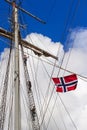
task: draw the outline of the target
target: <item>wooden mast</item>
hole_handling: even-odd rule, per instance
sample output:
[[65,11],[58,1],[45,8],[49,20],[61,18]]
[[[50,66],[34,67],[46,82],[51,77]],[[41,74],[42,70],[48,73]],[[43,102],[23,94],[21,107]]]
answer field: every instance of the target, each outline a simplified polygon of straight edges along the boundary
[[19,32],[18,17],[18,10],[17,10],[15,2],[13,2],[13,18],[14,16],[13,20],[14,18],[13,24],[14,22],[14,48],[15,52],[14,55],[15,59],[15,63],[13,64],[15,64],[14,75],[14,87],[15,91],[14,106],[14,114],[15,112],[14,117],[14,130],[21,130],[21,119],[20,112],[21,114],[20,109],[20,95],[19,91],[20,93],[19,88],[20,90],[19,85],[20,87],[19,78],[19,48],[18,50],[19,46],[19,37],[18,39]]
[[[31,44],[32,43],[28,43],[28,42],[21,39],[21,37],[19,40],[19,31],[18,16],[18,9],[19,9],[24,12],[31,16],[37,20],[43,23],[44,23],[43,21],[33,15],[32,15],[24,10],[24,9],[18,7],[15,3],[16,2],[11,2],[8,0],[6,0],[7,2],[13,6],[13,15],[14,19],[13,17],[14,22],[13,20],[14,28],[14,32],[12,33],[8,32],[5,30],[0,28],[0,35],[13,40],[14,42],[14,52],[15,50],[14,57],[15,61],[13,62],[15,62],[14,77],[14,85],[15,91],[14,106],[15,107],[14,110],[15,114],[14,115],[14,130],[21,130],[21,117],[20,102],[20,95],[19,91],[20,92],[19,88],[20,84],[19,77],[19,44],[23,45],[25,47],[30,49],[35,52],[35,54],[39,55],[39,56],[43,55],[48,57],[49,56],[57,60],[58,58],[55,56],[36,46]],[[40,129],[37,116],[36,114],[37,114],[36,112],[35,105],[33,105],[34,106],[34,110],[32,106],[31,104],[30,107],[30,111],[33,118],[32,117],[33,130],[38,130]],[[27,81],[30,82],[29,79],[27,68],[26,64],[25,66],[26,72],[25,74],[27,78],[26,82],[27,84]],[[32,94],[32,98],[33,96],[32,92],[33,91],[29,90],[29,99],[31,103],[32,104],[30,97]],[[34,115],[32,115],[32,112],[34,112]],[[28,84],[27,86],[29,87]],[[33,103],[34,104],[34,100]]]

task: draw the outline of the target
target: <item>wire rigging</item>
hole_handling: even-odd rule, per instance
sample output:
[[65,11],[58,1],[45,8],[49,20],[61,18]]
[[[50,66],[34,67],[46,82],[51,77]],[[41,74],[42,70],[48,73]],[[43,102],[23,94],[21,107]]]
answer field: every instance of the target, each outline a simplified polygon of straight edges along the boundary
[[[52,66],[54,66],[54,63],[51,61],[45,58],[45,60],[41,58],[40,59],[40,60]],[[56,64],[55,66],[58,68],[62,69],[60,70],[65,70],[67,72],[72,73],[76,73],[70,70],[66,69],[65,69],[59,65]],[[36,56],[24,51],[24,53],[28,55],[29,56],[31,56],[36,59],[38,58]],[[76,75],[85,79],[87,79],[87,77],[79,74],[77,72]],[[2,41],[10,46],[14,47],[14,46],[8,43],[4,40],[0,39]],[[16,48],[17,49],[20,51],[22,51],[20,49]],[[44,57],[43,56],[43,58],[44,58]]]
[[[73,25],[75,16],[76,14],[76,12],[79,6],[80,0],[78,0],[76,4],[76,6],[71,20],[71,24],[69,25]],[[72,44],[70,52],[66,63],[65,68],[66,70],[70,57],[74,44]],[[67,42],[67,46],[70,42],[70,38],[68,38]],[[64,72],[65,74],[65,71]],[[64,74],[63,73],[63,75],[64,75]]]
[[[31,70],[34,70],[32,71],[32,75],[34,75],[34,88],[35,88],[35,93],[36,93],[37,101],[38,102],[39,110],[40,110],[40,104],[39,104],[39,100],[40,100],[40,93],[39,93],[39,89],[38,88],[39,88],[39,85],[38,84],[36,76],[37,77],[37,71],[38,71],[39,59],[38,58],[37,65],[36,65],[36,69],[35,69],[35,63],[34,63],[34,59],[32,57]],[[32,68],[33,67],[33,69]],[[33,65],[33,66],[32,66]]]
[[[37,77],[36,75],[35,77]],[[49,75],[49,77],[50,77],[50,76]]]
[[[50,117],[48,121],[48,123],[46,129],[48,128],[49,123],[52,116],[53,111],[56,103],[57,96],[56,95],[56,99],[55,99],[52,111],[50,113]],[[49,78],[50,76],[46,69],[46,68],[43,63],[42,61],[43,66],[44,66],[45,70],[46,71],[48,75]],[[62,119],[65,129],[66,130],[66,127],[64,122],[63,119]],[[59,107],[60,106],[56,107],[59,108]],[[48,107],[48,109],[49,109],[49,108]]]
[[[24,109],[26,117],[27,123],[28,125],[29,123],[29,118],[27,113],[26,106],[26,104],[28,109],[29,107],[29,105],[26,99],[25,92],[24,94],[23,86],[21,86],[22,90],[21,89],[22,94],[21,92],[22,96],[21,94],[22,97],[23,105],[25,109]],[[25,97],[26,103],[25,105],[24,99]],[[24,95],[24,96],[23,97],[23,95]],[[26,127],[27,127],[27,126],[26,125]]]
[[[51,112],[47,125],[46,130],[47,130],[52,116],[54,110],[57,100],[57,96],[56,96],[53,106]],[[66,126],[64,122],[63,118],[61,118],[64,126],[64,129],[67,130]]]
[[[77,129],[76,125],[75,124],[70,115],[66,108],[65,109],[69,116],[75,128]],[[75,11],[73,12],[75,13],[78,5],[79,3],[79,2],[78,0]],[[71,53],[70,53],[68,58],[66,66],[67,66],[69,58]],[[64,57],[65,57],[64,55],[62,62],[63,64]],[[72,19],[74,19],[74,15],[75,17],[74,13]],[[62,103],[65,108],[63,101]],[[66,70],[66,67],[65,68]]]
[[[49,101],[47,105],[46,110],[44,113],[43,120],[42,118],[42,123],[40,124],[42,124],[47,110],[49,104],[52,97],[53,92],[53,90],[49,99]],[[60,66],[62,66],[63,61],[65,56],[65,55],[64,53],[62,61]],[[76,129],[77,129],[74,122],[73,123],[72,118],[70,118],[74,125]],[[60,72],[60,68],[58,73],[57,77],[58,76]]]
[[[56,68],[56,61],[53,66],[52,73],[51,73],[49,84],[48,86],[47,92],[45,97],[46,97],[44,101],[44,105],[43,106],[46,105],[44,114],[43,114],[42,122],[41,122],[41,126],[43,123],[46,113],[48,109],[48,106],[49,106],[51,99],[53,95],[54,87],[50,96],[50,97],[48,97],[48,93],[49,93],[50,82],[51,82],[51,79],[55,69]],[[74,121],[72,120],[71,115],[69,113],[66,107],[65,107],[65,105],[62,99],[60,97],[60,99],[75,128],[77,129],[76,125],[75,124]],[[46,129],[48,128],[48,125],[49,125],[50,119],[51,118],[54,109],[56,101],[54,102],[54,106],[51,113],[51,115],[50,118],[49,117],[48,124],[47,124],[47,128]],[[63,57],[61,65],[59,66],[59,72],[58,72],[58,75],[59,75],[60,71],[62,68],[61,66],[62,66],[62,64],[64,60],[65,54],[64,57]],[[36,77],[37,71],[38,70],[38,65],[37,65],[37,70],[33,72],[35,72],[35,77]],[[69,57],[65,69],[62,70],[66,71],[66,68],[69,60]],[[47,103],[45,103],[46,101],[45,101],[47,97],[48,101]],[[36,68],[34,67],[34,61],[33,61],[33,67]],[[46,71],[49,76],[48,72]],[[70,71],[67,71],[71,73]],[[16,49],[18,49],[17,47]],[[36,87],[37,85],[35,85]],[[38,95],[38,93],[36,95]],[[73,16],[74,17],[74,15]],[[69,55],[69,56],[71,56]],[[45,69],[45,70],[47,70]],[[19,50],[20,51],[20,50]],[[32,74],[33,75],[33,74]],[[34,78],[34,77],[33,77]],[[35,83],[36,84],[36,83]],[[37,98],[38,98],[38,97]]]
[[[8,125],[8,130],[11,130],[12,129],[12,125],[13,121],[12,123],[13,119],[13,112],[12,114],[13,110],[13,102],[14,88],[14,58],[13,53],[14,55],[14,48],[12,51],[11,58],[10,67],[11,65],[10,69],[9,80],[9,85],[8,83],[9,89],[9,94],[8,92],[9,97],[7,105],[7,109],[9,110]],[[10,102],[11,99],[11,104]],[[10,107],[10,108],[9,109],[9,107]],[[6,109],[6,111],[7,111],[7,110]]]

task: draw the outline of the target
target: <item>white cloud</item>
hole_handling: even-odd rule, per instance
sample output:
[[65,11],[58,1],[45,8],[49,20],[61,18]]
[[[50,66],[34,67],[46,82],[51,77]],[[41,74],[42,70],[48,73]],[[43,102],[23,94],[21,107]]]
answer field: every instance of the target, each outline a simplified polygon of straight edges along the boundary
[[77,29],[73,31],[72,32],[70,36],[70,43],[67,43],[72,46],[66,54],[66,57],[64,61],[64,67],[67,62],[66,58],[67,60],[70,52],[71,53],[70,56],[67,67],[69,70],[73,71],[82,75],[87,75],[87,71],[86,67],[87,63],[86,56],[87,58],[87,36],[86,38],[87,34],[87,30],[83,29],[79,29],[78,31]]
[[[69,51],[67,52],[66,52],[63,65],[62,66],[64,69],[69,55],[70,54],[70,57],[67,65],[67,69],[71,70],[72,72],[80,74],[84,76],[87,76],[87,59],[86,61],[87,53],[87,45],[86,47],[87,41],[87,30],[81,29],[72,31],[70,37],[71,39],[69,44],[73,44],[73,48],[69,49]],[[87,117],[83,115],[87,115],[87,112],[85,108],[85,112],[84,110],[84,106],[86,108],[87,104],[86,98],[87,94],[86,90],[87,84],[87,83],[79,79],[79,81],[78,86],[76,90],[65,94],[62,94],[60,95],[65,105],[71,116],[73,121],[74,121],[77,128],[77,129],[82,130],[86,130],[87,124],[86,122],[87,118]],[[61,46],[61,53],[59,57],[61,60],[60,56],[62,56],[64,52],[63,50],[63,46],[59,43],[60,42],[54,43],[48,38],[38,34],[32,34],[32,39],[37,36],[40,38],[36,40],[35,41],[35,42],[41,44],[40,42],[44,43],[44,44],[48,49],[52,47],[52,49],[50,49],[53,53],[53,54],[57,54],[58,47]],[[62,104],[60,102],[58,107],[56,104],[54,111],[55,114],[53,114],[54,118],[60,122],[59,120],[61,119],[60,114],[58,114],[57,109],[59,112],[59,108],[63,110],[61,113],[63,113],[63,119],[65,123],[66,127],[68,130],[70,129],[74,130],[75,128],[72,123],[69,117],[65,116],[67,115],[65,110],[64,109]],[[47,85],[47,77],[42,80],[41,79],[41,74],[43,77],[41,69],[39,73],[40,74],[39,80],[40,78],[39,85],[43,86],[42,87],[41,90],[46,90]],[[64,129],[64,127],[63,123],[59,123],[60,129]],[[48,65],[46,65],[47,71],[51,74],[49,71],[51,71],[52,72]],[[58,69],[55,69],[54,76],[57,76]],[[51,102],[51,108],[54,101],[54,97]],[[52,124],[52,118],[49,125],[49,130],[50,128],[50,124]],[[55,91],[53,95],[55,98]],[[40,84],[43,82],[45,84]],[[49,96],[51,91],[50,89]],[[70,50],[71,51],[71,55],[70,53]],[[57,53],[54,53],[55,51]],[[81,123],[84,122],[84,124]],[[51,83],[51,85],[50,88],[52,85]],[[38,41],[39,39],[39,43]],[[65,74],[67,74],[66,72]],[[80,114],[81,112],[81,116]],[[45,120],[47,120],[46,118]]]
[[[50,96],[53,88],[54,88],[54,84],[53,86],[52,81],[50,85],[49,84],[49,82],[50,81],[49,76],[51,76],[53,66],[47,64],[47,63],[41,61],[40,58],[38,61],[38,57],[31,59],[33,58],[30,55],[27,63],[29,72],[31,77],[30,76],[32,83],[32,87],[36,104],[37,108],[38,115],[40,115],[39,106],[41,110],[41,105],[42,105],[44,101],[43,97],[47,99],[46,100],[44,107],[44,111],[46,107],[46,103],[47,103]],[[78,130],[86,130],[87,126],[87,101],[86,96],[87,98],[87,83],[84,81],[80,79],[79,80],[78,85],[76,90],[74,91],[69,92],[61,94],[59,94],[65,106],[76,126]],[[83,29],[73,30],[70,36],[71,39],[69,44],[72,44],[73,42],[73,48],[70,49],[69,50],[65,55],[64,62],[62,66],[63,67],[65,68],[66,63],[67,64],[67,67],[66,68],[76,73],[80,74],[84,76],[87,76],[87,59],[86,61],[87,53],[87,30],[85,29]],[[54,91],[52,96],[51,101],[49,105],[49,110],[48,110],[46,114],[45,120],[45,124],[47,125],[50,115],[49,111],[50,109],[51,112],[54,105],[55,100],[56,100],[56,102],[53,113],[53,119],[51,118],[48,128],[48,130],[53,130],[53,128],[55,128],[55,130],[61,129],[60,130],[68,129],[66,130],[75,130],[75,128],[63,105],[61,102],[59,97],[55,91]],[[54,43],[51,39],[47,37],[42,35],[43,34],[32,33],[26,37],[26,40],[32,43],[32,42],[39,47],[39,46],[44,49],[47,50],[53,54],[56,55],[59,48],[59,54],[58,52],[59,61],[56,63],[60,65],[63,54],[64,54],[63,45],[59,42]],[[22,61],[20,61],[21,64],[21,86],[25,85],[25,80],[22,76],[23,76],[23,70]],[[26,127],[25,122],[23,122],[23,118],[24,120],[26,116],[23,116],[22,122],[23,124],[22,129],[24,130]],[[57,76],[58,70],[58,68],[55,68],[55,70],[53,74],[53,76]],[[28,53],[35,56],[30,50],[25,49],[26,53]],[[58,126],[58,128],[55,126],[54,118]],[[48,86],[49,85],[49,87],[50,88],[47,94],[46,93]],[[68,65],[67,62],[67,60],[70,53],[70,59],[69,57]],[[34,84],[38,83],[38,85],[36,85],[36,89]],[[54,62],[55,61],[50,58],[49,59]],[[32,71],[31,68],[31,64],[32,66]],[[33,72],[33,76],[32,78],[32,74]],[[38,99],[37,101],[37,97],[38,95]],[[57,101],[56,99],[56,95],[57,97]],[[70,50],[71,51],[71,55],[70,52]],[[44,67],[43,64],[43,62],[44,63]],[[35,79],[36,77],[37,81]],[[37,88],[37,92],[36,90]]]
[[[63,65],[63,67],[67,64],[67,67],[66,68],[72,71],[73,72],[74,72],[87,77],[87,59],[86,61],[87,57],[87,30],[85,29],[77,29],[79,30],[75,29],[77,30],[73,30],[70,36],[71,42],[68,44],[72,44],[73,47],[69,49],[70,50],[66,53]],[[72,95],[68,95],[67,99],[69,96],[69,102],[64,104],[66,104],[67,107],[67,105],[72,105],[70,106],[69,106],[69,110],[77,126],[78,130],[84,130],[82,129],[86,130],[87,126],[86,122],[87,120],[87,108],[86,110],[87,106],[87,99],[86,101],[87,94],[87,90],[86,92],[87,86],[87,82],[83,81],[80,78],[79,81],[78,86],[76,90],[77,91],[74,91]],[[68,63],[67,62],[67,60],[70,53],[70,55]],[[73,107],[73,112],[71,112],[71,111]],[[65,96],[64,99],[65,101]]]

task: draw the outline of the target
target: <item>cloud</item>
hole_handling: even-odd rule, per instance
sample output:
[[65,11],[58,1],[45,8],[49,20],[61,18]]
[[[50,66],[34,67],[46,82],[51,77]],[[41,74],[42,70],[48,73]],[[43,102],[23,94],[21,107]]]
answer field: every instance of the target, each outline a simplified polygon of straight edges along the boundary
[[[64,61],[62,66],[64,69],[66,65],[66,69],[70,70],[75,73],[85,76],[87,76],[87,59],[86,61],[87,53],[87,45],[86,47],[87,39],[87,31],[86,29],[82,29],[78,28],[80,29],[72,30],[72,32],[70,35],[70,39],[71,39],[69,44],[73,44],[72,45],[69,49],[68,52],[65,53]],[[61,97],[65,105],[67,110],[69,111],[70,115],[76,126],[78,130],[86,130],[87,125],[86,123],[87,117],[82,115],[87,115],[86,107],[87,105],[86,97],[87,95],[86,89],[87,83],[80,79],[79,80],[78,86],[76,90],[65,94],[60,94]],[[75,128],[73,125],[73,123],[67,114],[66,110],[65,110],[63,105],[59,100],[59,96],[56,102],[58,103],[59,101],[59,106],[55,105],[53,116],[55,120],[57,120],[59,124],[58,125],[61,130],[66,128],[72,130],[76,129]],[[54,43],[51,39],[40,34],[34,34],[34,33],[27,37],[27,38],[31,37],[31,35],[33,40],[35,38],[35,42],[39,44],[37,45],[40,46],[42,45],[38,45],[42,43],[47,49],[52,51],[53,54],[57,54],[58,49],[60,46],[61,50],[58,56],[60,60],[59,60],[57,64],[60,63],[63,55],[64,54],[63,45],[59,42]],[[43,94],[45,94],[47,89],[46,87],[48,86],[49,82],[46,72],[45,74],[42,74],[42,72],[41,67],[40,69],[41,63],[39,63],[38,72],[37,77],[39,77],[39,81],[38,81],[40,89],[41,91],[42,89]],[[51,102],[48,109],[53,110],[51,109],[53,106],[56,94],[54,90],[53,96],[51,100]],[[53,68],[49,65],[44,64],[49,74],[50,76]],[[51,129],[51,125],[53,125],[54,124],[52,118],[51,119],[49,125],[49,129]],[[48,99],[52,90],[52,86],[53,86],[51,83],[50,88],[48,95],[49,95],[47,99]],[[54,76],[57,76],[58,71],[58,67],[56,70],[55,68]],[[63,117],[61,119],[61,114],[57,111],[59,111],[62,110],[61,112]],[[47,112],[48,117],[49,119],[50,115],[49,112]],[[45,121],[48,122],[47,116],[46,115]],[[67,75],[67,72],[65,72],[65,75]],[[34,37],[37,37],[37,40],[36,38]],[[42,102],[44,101],[42,100],[41,100]],[[84,122],[84,124],[81,123]],[[62,72],[61,75],[63,74]],[[81,117],[80,115],[81,112]],[[65,127],[64,125],[65,122]],[[57,129],[56,127],[55,130]],[[42,77],[42,81],[41,79]],[[43,81],[43,85],[42,83]],[[52,69],[49,69],[50,68]]]
[[[87,29],[81,28],[77,29],[72,30],[70,37],[70,41],[71,41],[73,45],[72,46],[73,48],[77,48],[81,50],[81,51],[85,50],[83,51],[87,51],[87,46],[86,48],[87,40],[87,36],[86,38],[87,34]],[[69,42],[69,44],[70,44],[70,43]]]
[[[67,43],[71,45],[71,47],[69,47],[69,50],[70,51],[66,52],[64,60],[62,67],[63,65],[63,67],[67,65],[66,69],[71,70],[71,71],[76,73],[87,77],[87,59],[86,61],[87,53],[87,29],[81,28],[73,30],[72,29],[72,33],[70,35],[70,41],[71,42]],[[68,104],[69,108],[69,110],[72,116],[73,117],[77,127],[80,130],[84,130],[82,129],[86,130],[87,124],[86,125],[87,116],[84,115],[87,115],[87,109],[86,111],[87,105],[87,100],[86,102],[87,93],[86,89],[87,85],[87,80],[86,82],[80,79],[79,80],[78,86],[76,90],[77,91],[74,91],[72,95],[68,95],[69,97],[69,102],[64,104],[66,104],[66,107]],[[63,100],[65,101],[66,96],[65,98],[64,96]],[[73,107],[73,111],[71,113],[71,111]],[[68,101],[67,98],[66,101]],[[69,106],[70,104],[72,106]]]
[[[65,66],[67,64],[67,67],[69,70],[73,71],[82,75],[86,75],[85,76],[87,75],[87,70],[86,68],[87,62],[86,58],[87,54],[87,44],[86,46],[87,42],[87,36],[86,38],[87,34],[87,30],[82,28],[80,29],[76,30],[78,29],[73,30],[70,36],[70,40],[71,39],[69,43],[67,44],[71,45],[72,43],[72,46],[70,47],[68,52],[66,52],[63,66]],[[67,59],[69,58],[68,63],[67,63]],[[70,53],[70,58],[69,56]]]
[[[86,130],[87,126],[87,99],[86,100],[87,94],[87,90],[86,92],[87,86],[87,82],[81,79],[79,79],[78,85],[76,90],[74,91],[69,92],[61,94],[57,94],[55,91],[54,85],[51,79],[50,80],[51,73],[52,75],[53,66],[43,61],[42,60],[54,62],[55,61],[51,58],[44,58],[44,55],[40,58],[37,56],[32,52],[30,50],[24,49],[26,53],[26,55],[30,54],[28,58],[27,63],[29,73],[32,84],[32,88],[35,102],[39,119],[40,119],[40,123],[44,112],[45,112],[46,107],[52,92],[53,90],[53,94],[44,119],[43,130],[48,126],[48,130],[54,130],[52,129],[59,130],[57,129],[64,130],[64,129],[71,130],[75,130],[77,126],[77,130]],[[87,30],[83,28],[79,28],[79,29],[72,30],[72,32],[70,35],[70,43],[69,50],[65,53],[64,62],[63,61],[62,67],[84,76],[87,76],[87,48],[86,44],[87,42]],[[59,54],[58,55],[59,60],[55,63],[57,64],[61,64],[61,61],[64,53],[63,46],[60,42],[54,42],[49,38],[40,34],[34,33],[29,34],[25,39],[33,44],[34,44],[43,49],[46,50],[55,55]],[[22,128],[23,130],[27,128],[26,123],[30,121],[30,115],[28,115],[28,108],[27,106],[28,100],[26,101],[27,96],[25,96],[26,94],[24,73],[21,55],[20,56],[20,70],[21,80],[20,78],[22,96],[21,98],[23,115],[22,116]],[[59,68],[55,68],[54,71],[53,76],[57,76]],[[4,60],[2,60],[2,70],[3,70],[2,74],[4,74],[4,70],[7,68],[4,69]],[[6,57],[6,53],[2,53],[2,57]],[[61,69],[60,75],[62,76],[64,73]],[[54,106],[54,110],[50,119],[50,116],[53,108]],[[42,110],[40,114],[40,111],[43,105],[43,112]],[[66,72],[65,73],[65,75],[70,74]],[[24,118],[26,118],[26,112],[28,120]],[[12,65],[11,69],[13,67],[13,63]],[[1,78],[0,80],[2,80],[2,76]],[[44,100],[45,98],[45,102],[44,104]],[[26,105],[24,107],[25,102]],[[23,104],[23,99],[24,101],[24,103]],[[33,59],[32,57],[33,54]],[[12,80],[11,78],[10,81]],[[49,90],[48,88],[49,85]],[[49,121],[49,126],[48,124]]]

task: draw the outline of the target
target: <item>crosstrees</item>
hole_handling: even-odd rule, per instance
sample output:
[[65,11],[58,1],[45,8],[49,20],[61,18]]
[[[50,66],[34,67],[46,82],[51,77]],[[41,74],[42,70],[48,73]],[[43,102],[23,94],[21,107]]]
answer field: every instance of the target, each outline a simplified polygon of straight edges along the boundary
[[[38,21],[44,24],[46,24],[46,22],[37,17],[29,12],[20,7],[16,5],[16,8],[20,10],[33,18]],[[11,5],[14,3],[8,0],[4,0],[7,2]]]
[[[42,49],[41,49],[38,47],[24,40],[20,39],[20,43],[18,44],[20,44],[27,48],[33,50],[31,51],[36,52],[34,53],[40,56],[43,55],[47,57],[52,57],[54,59],[58,60],[58,57],[53,55],[46,51]],[[12,39],[13,41],[13,34],[1,28],[0,29],[0,35],[5,37],[9,39]],[[17,48],[16,47],[16,49],[17,49]]]

